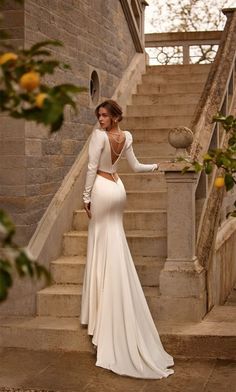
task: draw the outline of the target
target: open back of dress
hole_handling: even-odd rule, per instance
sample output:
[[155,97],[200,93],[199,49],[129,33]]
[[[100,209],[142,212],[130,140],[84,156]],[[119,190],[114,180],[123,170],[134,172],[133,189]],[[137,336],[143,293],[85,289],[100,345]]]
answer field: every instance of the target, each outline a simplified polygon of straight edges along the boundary
[[119,142],[115,142],[117,141],[113,138],[113,135],[110,135],[107,133],[106,132],[110,146],[110,150],[111,158],[112,165],[114,165],[119,158],[122,153],[125,146],[126,141],[126,137],[123,131],[123,135],[120,135]]

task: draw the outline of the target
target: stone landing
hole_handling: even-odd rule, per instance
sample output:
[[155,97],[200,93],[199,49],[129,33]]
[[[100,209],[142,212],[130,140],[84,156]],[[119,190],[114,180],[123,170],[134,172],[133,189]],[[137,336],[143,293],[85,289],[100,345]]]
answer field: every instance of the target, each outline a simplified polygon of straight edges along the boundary
[[[214,358],[236,360],[236,306],[216,306],[200,323],[171,323],[155,320],[156,325],[165,349],[175,357],[192,358],[200,358],[209,359]],[[93,350],[90,337],[87,336],[87,329],[80,326],[79,318],[65,317],[39,317],[22,318],[18,317],[0,318],[0,347],[16,347],[36,350],[59,351],[92,352]]]

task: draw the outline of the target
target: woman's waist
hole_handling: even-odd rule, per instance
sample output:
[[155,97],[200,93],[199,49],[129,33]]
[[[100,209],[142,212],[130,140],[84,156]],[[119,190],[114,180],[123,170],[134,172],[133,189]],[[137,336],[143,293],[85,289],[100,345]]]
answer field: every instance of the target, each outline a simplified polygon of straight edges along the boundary
[[101,175],[106,178],[114,180],[117,180],[119,178],[117,172],[108,172],[98,169],[97,172],[97,174]]

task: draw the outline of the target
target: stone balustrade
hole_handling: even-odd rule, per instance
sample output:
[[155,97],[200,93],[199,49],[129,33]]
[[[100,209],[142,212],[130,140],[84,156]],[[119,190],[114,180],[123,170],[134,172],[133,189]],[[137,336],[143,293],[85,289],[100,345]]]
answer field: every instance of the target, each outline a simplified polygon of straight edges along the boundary
[[[205,53],[205,58],[200,62],[211,62],[214,60],[221,37],[222,31],[200,31],[198,32],[180,32],[158,33],[145,34],[145,47],[150,59],[150,65],[155,64],[166,64],[170,63],[169,58],[174,59],[174,63],[185,64],[193,63],[197,62],[196,57],[199,57],[197,48],[201,48],[203,46],[208,46],[207,55]],[[170,48],[176,48],[175,53],[170,54]]]
[[[171,312],[178,321],[192,321],[201,320],[206,312],[216,303],[223,302],[232,288],[235,278],[227,272],[230,271],[236,275],[235,260],[230,251],[235,251],[232,241],[235,237],[235,232],[230,229],[230,233],[220,245],[215,246],[220,230],[218,230],[224,192],[216,189],[213,184],[217,170],[215,170],[211,176],[207,176],[203,173],[197,174],[190,170],[183,174],[182,170],[185,165],[178,163],[164,164],[161,169],[165,172],[168,193],[167,230],[168,243],[167,250],[167,259],[160,277],[161,307],[167,314]],[[235,82],[236,56],[236,9],[223,10],[228,19],[221,40],[218,52],[209,74],[206,84],[191,126],[194,136],[190,154],[191,159],[201,160],[201,156],[205,154],[209,148],[223,147],[225,143],[225,131],[218,125],[212,125],[213,115],[220,111],[224,116],[234,112],[236,95]],[[231,265],[224,269],[225,263],[225,256]],[[221,290],[220,294],[215,291],[216,283]],[[224,222],[224,233],[228,224]],[[198,201],[201,201],[201,207],[199,211]],[[218,264],[222,267],[216,268],[216,258]],[[227,200],[232,201],[232,193]],[[220,251],[220,247],[228,252]],[[226,208],[224,203],[223,212]],[[196,219],[198,223],[196,228]],[[220,282],[224,282],[223,286]]]

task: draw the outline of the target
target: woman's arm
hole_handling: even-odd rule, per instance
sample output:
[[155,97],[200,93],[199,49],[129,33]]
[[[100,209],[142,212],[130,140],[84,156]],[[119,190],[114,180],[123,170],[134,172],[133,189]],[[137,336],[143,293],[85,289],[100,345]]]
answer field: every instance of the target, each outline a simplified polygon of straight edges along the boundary
[[89,144],[89,148],[88,152],[89,156],[87,173],[86,177],[85,186],[83,194],[83,200],[85,204],[90,203],[91,199],[91,193],[94,182],[96,177],[97,171],[98,166],[102,150],[103,150],[104,144],[104,136],[103,132],[98,129],[95,129],[92,134],[91,139]]
[[129,131],[128,133],[129,141],[127,149],[126,148],[125,153],[126,159],[127,159],[130,166],[134,172],[148,172],[153,171],[158,169],[159,165],[159,164],[156,163],[152,164],[143,164],[139,162],[134,153],[132,145],[133,140],[132,135]]

